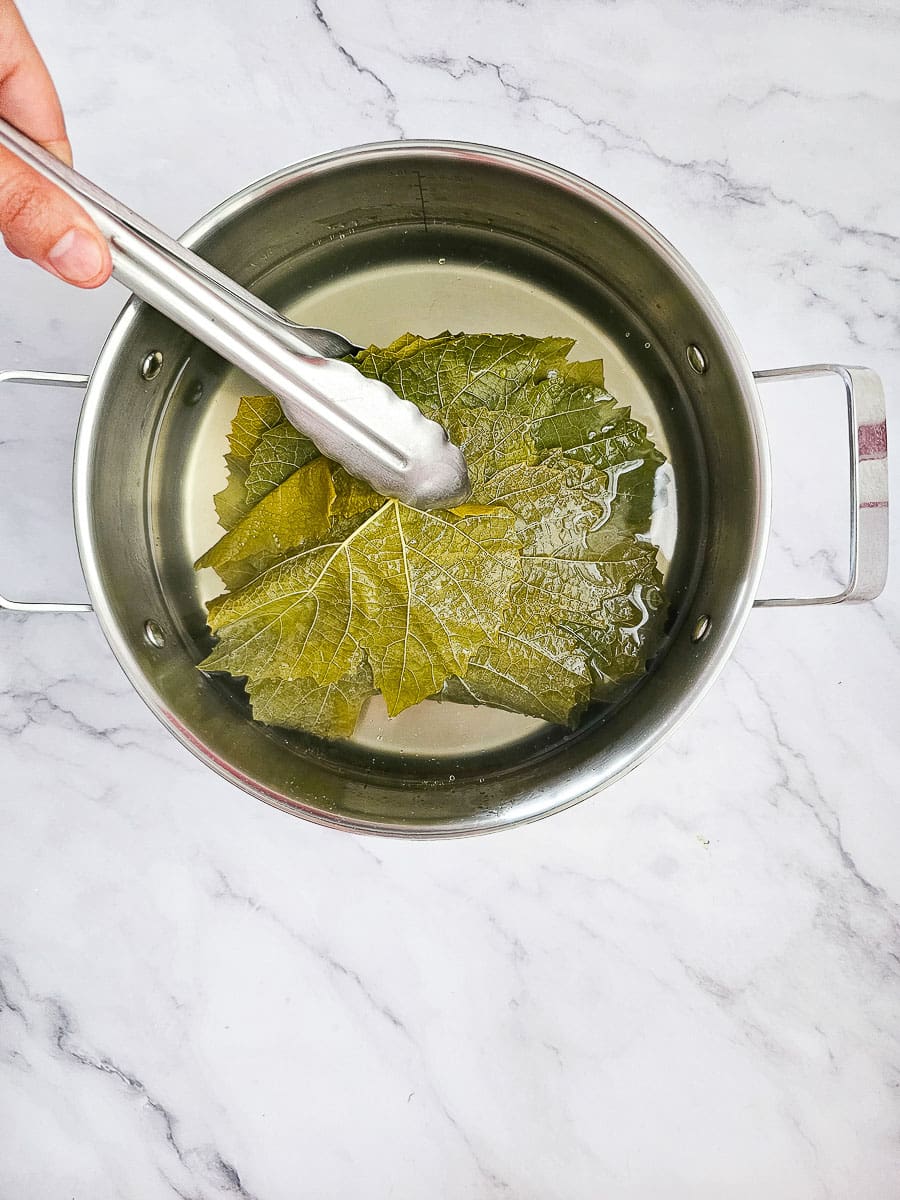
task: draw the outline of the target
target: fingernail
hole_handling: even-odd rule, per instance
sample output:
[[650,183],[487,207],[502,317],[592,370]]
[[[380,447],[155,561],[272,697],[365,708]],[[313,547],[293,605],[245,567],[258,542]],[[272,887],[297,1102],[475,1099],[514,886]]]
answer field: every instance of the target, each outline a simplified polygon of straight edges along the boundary
[[47,255],[48,262],[63,278],[73,283],[86,283],[94,279],[102,270],[104,263],[102,250],[96,238],[81,229],[71,229],[59,239]]

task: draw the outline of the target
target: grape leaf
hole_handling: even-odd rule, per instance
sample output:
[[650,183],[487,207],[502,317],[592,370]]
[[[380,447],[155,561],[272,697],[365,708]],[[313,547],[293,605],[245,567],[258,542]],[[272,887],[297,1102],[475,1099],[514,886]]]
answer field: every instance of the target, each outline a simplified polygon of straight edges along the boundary
[[[625,606],[637,587],[655,595],[661,585],[654,548],[621,531],[609,518],[615,499],[604,472],[572,462],[559,452],[539,464],[517,464],[497,472],[489,482],[485,501],[506,507],[518,515],[517,530],[522,539],[522,582],[512,590],[509,619],[500,628],[498,640],[474,655],[465,679],[470,691],[479,690],[483,702],[565,723],[576,719],[588,698],[599,699],[625,676],[633,676],[642,666],[643,637],[611,637],[611,631],[638,625],[638,609]],[[603,632],[608,641],[589,639],[593,625]],[[536,677],[542,680],[535,699],[529,699]]]
[[294,472],[281,484],[269,493],[195,563],[195,569],[214,568],[231,590],[244,586],[277,562],[302,549],[351,533],[365,516],[385,501],[369,487],[319,456]]
[[306,438],[268,408],[259,417],[238,412],[243,518],[198,564],[215,567],[233,590],[209,605],[209,624],[220,640],[202,668],[245,676],[255,717],[269,723],[300,727],[325,736],[349,736],[368,697],[380,689],[391,716],[427,697],[492,705],[563,724],[574,724],[589,702],[608,697],[642,672],[665,603],[654,548],[647,540],[657,467],[663,460],[643,425],[605,391],[602,362],[569,363],[570,339],[444,333],[433,339],[407,333],[386,348],[368,347],[351,360],[365,374],[380,378],[443,425],[465,454],[472,486],[471,504],[450,512],[422,513],[381,497],[337,466],[317,456]]
[[552,452],[559,448],[569,457],[601,469],[607,474],[609,488],[618,498],[618,515],[623,526],[636,530],[647,529],[651,518],[656,471],[665,459],[648,438],[646,427],[631,417],[629,408],[618,404],[604,389],[601,363],[565,363],[542,387],[538,411],[530,429],[538,449]]
[[247,498],[250,503],[255,503],[263,498],[298,469],[317,457],[319,453],[312,441],[284,419],[266,431],[255,446],[250,461],[245,484]]
[[592,616],[590,625],[574,620],[563,622],[560,627],[574,638],[585,656],[591,676],[591,700],[608,699],[624,684],[632,680],[644,664],[648,647],[653,645],[663,611],[663,595],[657,578],[650,577],[650,582],[637,582],[629,593],[610,597]]
[[394,501],[385,502],[347,537],[289,557],[241,590],[212,602],[209,623],[221,640],[201,667],[256,679],[310,679],[323,686],[335,682],[367,660],[391,716],[437,692],[450,675],[464,673],[473,652],[497,631],[510,591],[522,572],[514,515],[502,509],[463,508],[454,513],[424,513]]
[[308,677],[290,680],[263,677],[250,683],[247,688],[255,718],[268,724],[299,728],[322,736],[348,737],[353,733],[363,705],[375,692],[371,672],[368,663],[364,661],[333,682],[321,684]]
[[252,504],[247,499],[246,482],[253,453],[265,432],[283,420],[283,414],[277,400],[272,396],[248,396],[241,398],[237,413],[233,420],[228,439],[230,450],[225,457],[228,473],[226,487],[214,496],[214,502],[221,526],[227,530],[232,528],[249,510]]
[[440,414],[457,401],[496,410],[513,409],[520,394],[532,390],[537,382],[548,378],[548,373],[563,366],[574,343],[571,339],[530,337],[522,335],[453,335],[446,333],[427,339],[408,334],[382,350],[372,347],[356,356],[355,364],[363,373],[381,379],[399,393],[414,401],[426,415],[439,420]]
[[473,656],[464,678],[452,677],[444,684],[440,698],[462,703],[485,704],[560,724],[575,724],[590,697],[592,678],[587,663],[586,649],[576,636],[560,628],[549,627],[535,631],[528,620],[518,622],[514,614],[504,625],[495,638]]
[[[476,435],[478,452],[491,451],[483,461],[493,471],[505,464],[498,455],[505,443],[506,461],[522,461],[527,453],[536,460],[535,446],[525,440],[529,421],[514,407],[515,396],[537,379],[546,379],[549,372],[566,366],[565,356],[574,344],[570,339],[549,338],[539,339],[517,335],[462,338],[447,333],[428,339],[408,333],[385,348],[369,347],[350,359],[363,374],[381,379],[401,394],[410,396],[423,412],[444,424],[453,439],[465,449],[470,471],[473,465],[464,442],[471,428]],[[263,432],[253,445],[245,485],[248,502],[256,502],[318,453],[311,441],[284,419]],[[589,364],[599,371],[602,384],[602,363]]]
[[209,550],[194,564],[197,569],[208,567],[214,568],[232,590],[243,586],[287,555],[322,541],[330,531],[332,510],[336,495],[330,465],[325,459],[318,457],[291,475],[278,487],[270,492],[241,519]]
[[468,406],[504,417],[503,439],[512,439],[516,432],[530,439],[537,459],[561,449],[567,456],[606,471],[610,488],[620,495],[623,524],[636,530],[650,524],[656,469],[665,460],[647,436],[646,428],[606,391],[601,360],[569,363],[566,358],[574,343],[569,339],[498,335],[453,336],[445,333],[431,340],[407,335],[381,351],[374,348],[361,352],[356,361],[363,373],[373,374],[415,402],[428,415],[444,424],[453,439],[463,444],[458,432]]

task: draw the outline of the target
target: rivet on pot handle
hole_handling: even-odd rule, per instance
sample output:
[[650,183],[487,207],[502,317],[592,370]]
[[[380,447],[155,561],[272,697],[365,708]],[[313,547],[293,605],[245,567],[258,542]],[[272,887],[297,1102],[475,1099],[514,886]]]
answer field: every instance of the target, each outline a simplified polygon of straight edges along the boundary
[[846,587],[837,594],[817,597],[765,598],[754,601],[757,607],[814,605],[872,600],[882,592],[887,577],[889,546],[888,486],[886,415],[883,387],[879,377],[872,369],[828,364],[813,365],[754,372],[757,381],[819,377],[834,374],[843,380],[846,391],[849,432],[851,509],[849,578]]
[[[85,389],[89,376],[83,375],[57,372],[0,370],[0,385],[10,383]],[[37,602],[15,601],[0,594],[0,609],[23,612],[87,612],[92,610],[92,606],[85,602]]]

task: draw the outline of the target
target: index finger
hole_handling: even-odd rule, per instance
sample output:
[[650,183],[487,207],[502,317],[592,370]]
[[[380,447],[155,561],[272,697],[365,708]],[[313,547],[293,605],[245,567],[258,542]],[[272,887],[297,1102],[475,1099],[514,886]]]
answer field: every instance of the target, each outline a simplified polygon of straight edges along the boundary
[[[27,257],[67,282],[90,288],[102,284],[110,275],[111,263],[108,245],[84,210],[58,188],[23,163],[16,154],[0,148],[0,232],[10,250],[22,257]],[[72,157],[58,95],[44,63],[13,1],[0,0],[0,115],[69,165]]]

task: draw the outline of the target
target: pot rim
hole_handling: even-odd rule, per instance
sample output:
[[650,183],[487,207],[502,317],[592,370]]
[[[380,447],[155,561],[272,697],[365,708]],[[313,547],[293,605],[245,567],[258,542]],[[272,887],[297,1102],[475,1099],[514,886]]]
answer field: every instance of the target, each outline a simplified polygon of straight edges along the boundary
[[136,691],[165,727],[192,753],[226,780],[273,806],[325,826],[357,832],[424,840],[472,835],[531,822],[572,807],[622,778],[651,754],[687,719],[715,682],[732,653],[752,609],[765,560],[771,516],[771,458],[763,411],[750,364],[736,333],[709,288],[680,252],[643,217],[610,193],[578,175],[540,159],[504,148],[453,140],[410,139],[366,143],[329,152],[284,167],[252,183],[222,201],[193,224],[180,239],[188,248],[262,199],[303,178],[373,158],[425,153],[437,156],[466,157],[529,174],[611,211],[657,253],[695,296],[736,374],[751,425],[758,463],[757,518],[752,546],[748,547],[748,567],[734,601],[729,627],[700,675],[615,773],[585,788],[563,788],[558,802],[549,807],[499,815],[495,821],[464,827],[452,824],[417,827],[372,821],[319,811],[275,792],[223,761],[167,708],[122,633],[106,597],[99,572],[89,503],[93,445],[99,402],[116,360],[121,345],[146,305],[133,295],[119,314],[103,344],[88,382],[76,435],[73,474],[75,532],[82,568],[94,611],[112,651]]

